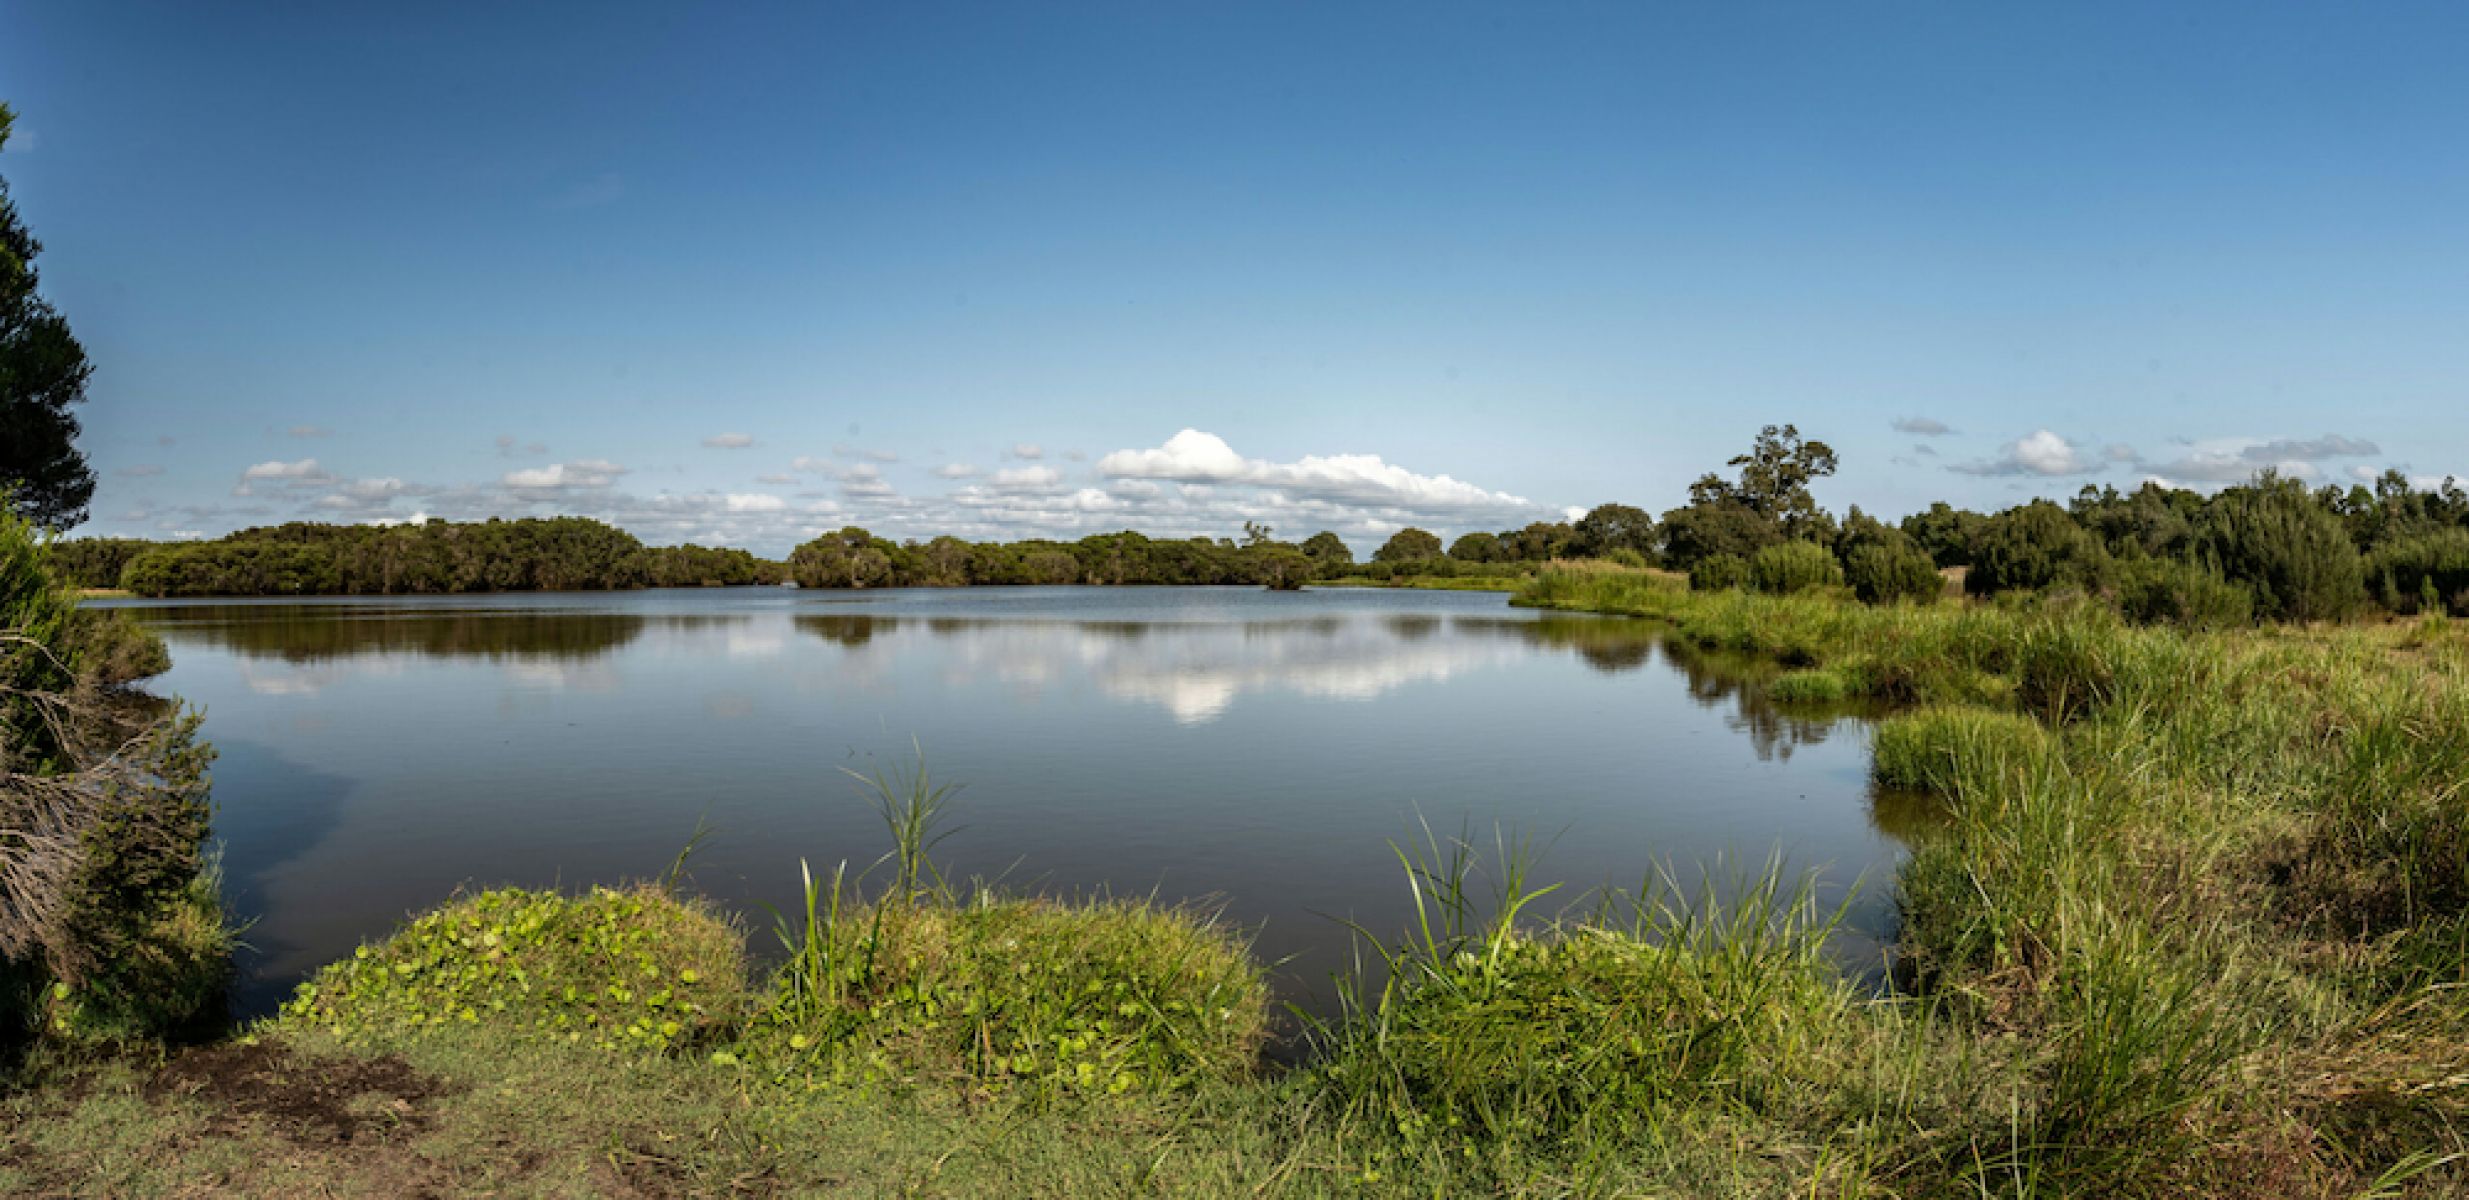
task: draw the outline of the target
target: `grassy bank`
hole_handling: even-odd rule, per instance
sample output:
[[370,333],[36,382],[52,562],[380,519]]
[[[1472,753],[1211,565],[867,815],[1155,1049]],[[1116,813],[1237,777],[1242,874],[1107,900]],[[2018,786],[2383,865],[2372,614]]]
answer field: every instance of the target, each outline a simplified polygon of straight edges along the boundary
[[1367,970],[1340,1018],[1306,1031],[1299,1069],[1264,1066],[1263,968],[1203,913],[1114,900],[1019,897],[943,883],[928,855],[940,792],[893,781],[877,791],[896,849],[867,883],[811,875],[804,906],[771,922],[787,964],[766,978],[749,973],[745,922],[657,888],[465,897],[323,973],[273,1022],[168,1059],[53,1060],[0,1113],[0,1191],[615,1194],[799,1193],[1068,1195],[2312,1196],[2461,1194],[2469,1081],[2469,635],[2441,621],[2211,633],[2129,628],[2095,605],[1867,607],[1836,596],[1691,592],[1667,575],[1599,570],[1542,574],[1518,603],[1655,617],[1690,644],[1772,663],[1792,703],[1877,698],[1900,706],[1877,730],[1876,773],[1938,811],[1895,886],[1904,922],[1896,992],[1880,997],[1847,984],[1825,955],[1832,917],[1770,871],[1713,893],[1572,897],[1522,878],[1518,846],[1426,837],[1400,854],[1422,921],[1365,944]]

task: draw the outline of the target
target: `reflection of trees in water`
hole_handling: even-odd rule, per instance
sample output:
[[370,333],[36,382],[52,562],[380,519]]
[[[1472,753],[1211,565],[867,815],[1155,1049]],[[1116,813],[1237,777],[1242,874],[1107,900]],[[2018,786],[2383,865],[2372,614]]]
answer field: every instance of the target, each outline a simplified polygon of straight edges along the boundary
[[1382,625],[1398,638],[1406,640],[1418,640],[1429,637],[1440,630],[1443,623],[1440,617],[1428,615],[1394,615],[1382,618]]
[[1555,649],[1572,649],[1592,668],[1608,675],[1639,669],[1649,663],[1660,637],[1652,622],[1619,618],[1550,616],[1527,619],[1461,616],[1452,619],[1451,629],[1465,633],[1523,638],[1530,644]]
[[246,657],[298,663],[322,662],[363,655],[415,654],[425,656],[575,660],[600,656],[636,640],[648,625],[646,617],[611,613],[430,609],[375,612],[340,610],[333,606],[180,607],[152,610],[148,617],[175,646],[185,641],[233,651]]
[[854,648],[866,645],[879,633],[888,634],[898,630],[900,618],[888,616],[835,614],[831,615],[804,614],[793,617],[794,627],[801,632],[813,635],[846,648]]
[[1763,683],[1773,672],[1745,659],[1713,653],[1675,639],[1666,643],[1666,658],[1685,673],[1689,695],[1704,707],[1732,706],[1726,725],[1747,735],[1759,760],[1788,760],[1796,747],[1823,743],[1850,714],[1840,710],[1785,711],[1770,700]]
[[1872,779],[1868,794],[1871,822],[1875,828],[1911,849],[1917,849],[1926,839],[1945,828],[1950,815],[1946,800],[1930,793],[1884,788]]

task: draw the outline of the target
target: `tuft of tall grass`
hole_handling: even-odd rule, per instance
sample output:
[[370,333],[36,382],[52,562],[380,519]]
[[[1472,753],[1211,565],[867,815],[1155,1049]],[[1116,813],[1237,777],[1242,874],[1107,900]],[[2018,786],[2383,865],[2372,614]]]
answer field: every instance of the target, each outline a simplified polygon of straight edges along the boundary
[[1995,789],[2042,764],[2052,752],[2052,739],[2041,723],[2020,714],[1967,706],[1931,706],[1887,717],[1876,725],[1872,756],[1872,775],[1886,787],[1954,796],[1966,784]]
[[1778,862],[1755,874],[1685,895],[1662,874],[1634,895],[1609,894],[1581,914],[1539,919],[1533,911],[1554,889],[1527,883],[1529,847],[1497,840],[1490,889],[1475,883],[1482,859],[1464,837],[1442,841],[1427,834],[1421,847],[1398,849],[1417,917],[1402,939],[1361,938],[1373,957],[1355,978],[1339,1019],[1318,1030],[1323,1055],[1312,1078],[1338,1112],[1396,1139],[1409,1155],[1431,1147],[1511,1177],[1528,1156],[1581,1166],[1625,1157],[1672,1125],[1715,1112],[1749,1113],[1784,1102],[1801,1059],[1819,1057],[1848,1031],[1854,997],[1823,951],[1841,911],[1819,909],[1807,879],[1788,883]]

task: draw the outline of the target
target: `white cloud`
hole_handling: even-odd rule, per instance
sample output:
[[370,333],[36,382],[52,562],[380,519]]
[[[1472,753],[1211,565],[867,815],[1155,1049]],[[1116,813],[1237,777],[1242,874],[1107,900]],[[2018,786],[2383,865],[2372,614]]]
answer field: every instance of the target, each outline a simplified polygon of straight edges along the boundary
[[751,435],[734,432],[725,432],[701,439],[704,447],[723,449],[745,449],[755,445],[755,441]]
[[933,474],[940,478],[954,480],[972,478],[980,474],[979,468],[971,465],[959,463],[947,463],[934,469]]
[[779,496],[764,494],[733,494],[726,495],[725,502],[727,511],[734,513],[778,512],[787,510],[787,502]]
[[614,482],[615,478],[628,473],[628,469],[615,463],[599,459],[586,459],[511,472],[502,477],[501,483],[508,488],[538,491],[605,488]]
[[297,488],[317,486],[334,482],[334,476],[323,468],[315,458],[308,458],[294,462],[270,461],[254,464],[244,469],[240,480],[232,490],[231,495],[244,497],[255,495],[254,486],[257,482],[280,481],[287,487]]
[[1026,461],[1035,461],[1043,458],[1045,453],[1042,447],[1036,443],[1017,443],[1007,452],[1010,457]]
[[1948,470],[1980,476],[2035,476],[2050,477],[2086,474],[2096,469],[2096,460],[2062,436],[2044,428],[2008,444],[1997,459],[1950,466]]
[[312,480],[325,478],[326,474],[314,457],[291,462],[270,461],[254,464],[244,470],[242,478],[246,480],[267,480],[274,479],[295,480]]
[[1524,498],[1480,488],[1445,475],[1422,475],[1388,463],[1376,455],[1309,456],[1284,464],[1244,458],[1218,436],[1187,428],[1156,449],[1115,451],[1099,459],[1098,471],[1111,476],[1164,480],[1192,485],[1229,484],[1277,491],[1284,494],[1357,504],[1389,506],[1420,512],[1522,508],[1532,507]]
[[1919,416],[1896,418],[1892,423],[1892,428],[1898,432],[1919,436],[1939,436],[1946,435],[1956,432],[1951,427],[1941,421],[1931,418]]
[[1040,465],[1027,467],[999,469],[991,478],[991,486],[999,490],[1014,491],[1049,489],[1059,485],[1063,477],[1061,472],[1049,466]]

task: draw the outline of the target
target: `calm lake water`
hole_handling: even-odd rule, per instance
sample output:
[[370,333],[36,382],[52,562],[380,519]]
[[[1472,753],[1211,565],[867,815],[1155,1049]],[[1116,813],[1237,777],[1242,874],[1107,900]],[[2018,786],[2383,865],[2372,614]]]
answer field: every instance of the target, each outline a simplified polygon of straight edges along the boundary
[[1727,874],[1780,854],[1821,874],[1830,901],[1863,876],[1845,951],[1854,969],[1874,965],[1890,922],[1896,805],[1870,794],[1867,726],[1853,717],[1779,713],[1737,677],[1660,644],[1651,624],[1513,610],[1499,594],[1338,590],[1027,588],[826,593],[767,588],[626,593],[126,604],[168,640],[175,665],[155,686],[205,709],[230,903],[252,920],[239,1003],[246,1014],[266,1011],[307,973],[460,889],[502,884],[570,887],[658,875],[703,820],[720,830],[690,860],[697,888],[747,915],[758,948],[769,948],[764,902],[791,905],[802,859],[865,866],[887,847],[881,826],[848,775],[909,762],[920,742],[936,778],[963,783],[939,858],[959,876],[1001,876],[1010,887],[1207,899],[1256,934],[1289,999],[1321,1008],[1349,943],[1340,917],[1386,932],[1403,929],[1411,903],[1390,845],[1427,824],[1444,834],[1507,828],[1545,844],[1536,879],[1632,888],[1661,861],[1687,881],[1719,857]]

